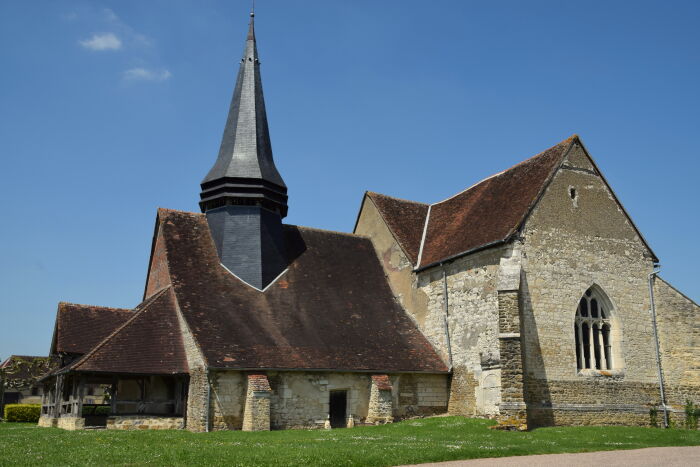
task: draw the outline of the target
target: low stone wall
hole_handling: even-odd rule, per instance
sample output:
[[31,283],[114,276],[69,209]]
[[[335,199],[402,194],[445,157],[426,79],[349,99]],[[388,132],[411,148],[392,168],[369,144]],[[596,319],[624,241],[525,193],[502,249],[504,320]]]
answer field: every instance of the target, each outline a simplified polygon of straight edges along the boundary
[[58,419],[56,418],[46,416],[42,416],[39,418],[38,425],[40,427],[57,427],[58,421]]
[[149,429],[153,430],[182,429],[184,426],[184,421],[182,417],[167,417],[140,415],[134,415],[130,416],[112,416],[107,419],[107,429],[120,430],[144,430]]
[[[592,425],[617,426],[650,426],[650,417],[647,409],[635,406],[631,407],[617,406],[589,406],[572,404],[555,407],[548,407],[528,408],[528,427],[532,428],[555,425],[560,426],[588,426]],[[663,423],[661,410],[657,416],[659,425]]]
[[83,429],[85,426],[85,419],[78,417],[61,417],[57,419],[57,427],[63,429],[71,431]]

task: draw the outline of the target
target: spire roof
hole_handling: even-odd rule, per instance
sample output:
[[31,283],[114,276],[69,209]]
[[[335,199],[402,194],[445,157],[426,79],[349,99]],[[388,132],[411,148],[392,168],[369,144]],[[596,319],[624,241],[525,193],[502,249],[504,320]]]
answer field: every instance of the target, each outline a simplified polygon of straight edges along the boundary
[[[257,198],[276,198],[274,203],[283,205],[282,212],[286,213],[286,186],[274,163],[267,120],[254,27],[254,15],[251,11],[250,22],[243,57],[242,57],[217,160],[202,182],[201,206],[204,211],[215,198],[245,198],[249,200]],[[220,199],[218,205],[224,204]]]

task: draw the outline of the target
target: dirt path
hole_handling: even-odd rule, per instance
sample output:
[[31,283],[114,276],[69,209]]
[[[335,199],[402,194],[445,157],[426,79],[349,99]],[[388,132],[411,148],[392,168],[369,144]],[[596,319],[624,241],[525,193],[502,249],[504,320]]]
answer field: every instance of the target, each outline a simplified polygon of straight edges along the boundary
[[418,464],[422,467],[432,466],[447,467],[468,467],[521,466],[525,465],[529,467],[562,466],[603,466],[607,467],[618,466],[652,467],[650,466],[681,467],[700,466],[700,446],[686,446],[684,447],[663,447],[616,451],[605,451],[571,454],[556,454],[476,459],[436,463]]

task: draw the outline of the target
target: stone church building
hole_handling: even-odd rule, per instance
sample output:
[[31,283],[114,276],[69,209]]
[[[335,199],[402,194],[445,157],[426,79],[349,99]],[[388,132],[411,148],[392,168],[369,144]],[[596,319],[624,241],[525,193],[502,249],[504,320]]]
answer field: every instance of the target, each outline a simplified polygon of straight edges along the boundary
[[[353,234],[283,224],[288,208],[287,188],[273,161],[252,18],[218,157],[201,184],[200,213],[158,209],[142,303],[132,310],[59,303],[50,354],[61,361],[61,367],[43,378],[42,425],[72,429],[99,425],[109,428],[183,428],[194,431],[340,427],[391,422],[410,417],[449,414],[495,418],[504,425],[523,426],[598,424],[649,425],[651,408],[678,418],[687,399],[700,404],[700,307],[658,276],[658,260],[580,140],[576,135],[443,201],[429,205],[370,192],[364,194]],[[97,387],[106,393],[102,404],[87,404],[85,394]]]

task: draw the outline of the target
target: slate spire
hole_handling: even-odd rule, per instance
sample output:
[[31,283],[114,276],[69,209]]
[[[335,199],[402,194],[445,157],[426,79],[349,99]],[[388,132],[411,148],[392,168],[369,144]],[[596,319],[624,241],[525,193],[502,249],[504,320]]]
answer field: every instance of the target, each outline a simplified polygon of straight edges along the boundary
[[251,11],[250,24],[217,160],[201,184],[200,208],[206,215],[210,231],[222,265],[241,280],[260,290],[264,288],[285,270],[287,263],[284,232],[282,220],[287,214],[287,188],[274,163],[271,146],[262,87],[254,27],[254,15]]
[[215,207],[232,204],[239,205],[259,205],[271,210],[280,212],[283,218],[287,213],[287,188],[274,163],[266,114],[254,28],[254,14],[252,12],[243,56],[240,62],[239,70],[217,159],[214,165],[201,183],[200,206],[203,212]]

